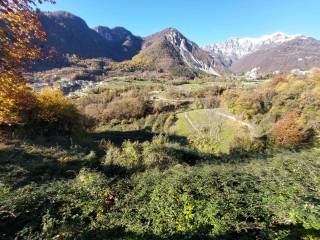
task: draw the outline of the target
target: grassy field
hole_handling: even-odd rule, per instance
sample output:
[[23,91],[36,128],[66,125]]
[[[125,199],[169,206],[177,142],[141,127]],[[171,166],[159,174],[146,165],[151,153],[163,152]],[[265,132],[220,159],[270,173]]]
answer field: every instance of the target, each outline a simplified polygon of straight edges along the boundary
[[220,112],[215,109],[200,109],[187,112],[177,114],[177,121],[172,130],[175,135],[187,137],[203,137],[212,139],[216,142],[218,147],[217,151],[223,153],[229,153],[230,145],[235,141],[236,137],[248,135],[248,128],[239,122],[219,114]]
[[192,83],[184,84],[177,86],[177,89],[182,90],[195,91],[203,89],[207,87],[214,86],[218,85],[214,82],[208,82],[206,83]]

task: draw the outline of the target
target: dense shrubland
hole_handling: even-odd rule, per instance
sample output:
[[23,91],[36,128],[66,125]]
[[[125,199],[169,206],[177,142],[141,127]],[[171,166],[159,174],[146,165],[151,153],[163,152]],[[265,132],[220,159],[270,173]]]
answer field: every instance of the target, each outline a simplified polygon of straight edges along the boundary
[[117,88],[113,89],[106,89],[96,94],[92,94],[82,98],[77,102],[79,109],[87,115],[95,119],[99,122],[105,123],[114,120],[121,120],[138,119],[144,117],[149,110],[150,112],[150,107],[148,99],[146,90],[142,90],[138,88]]
[[[169,168],[174,165],[179,163],[183,159],[182,154],[188,155],[188,149],[184,147],[178,143],[170,142],[168,138],[162,135],[160,135],[153,138],[151,142],[143,142],[145,143],[133,142],[127,141],[123,143],[121,147],[119,148],[110,143],[105,144],[106,153],[106,157],[103,164],[107,172],[111,172],[109,173],[113,175],[117,168],[122,169],[128,172],[133,171],[143,171],[147,169],[153,168],[157,168],[162,169]],[[189,149],[190,155],[192,155],[191,151]]]
[[111,69],[116,70],[123,72],[134,72],[139,71],[154,70],[155,68],[155,67],[152,62],[152,59],[147,58],[149,57],[136,56],[131,60],[120,63],[115,63],[111,65]]
[[244,118],[259,124],[265,134],[270,138],[270,142],[277,146],[290,148],[300,147],[313,141],[315,136],[319,134],[320,120],[319,113],[320,107],[319,88],[320,84],[319,79],[320,74],[317,70],[305,77],[290,76],[284,77],[285,76],[277,77],[273,80],[258,87],[254,90],[229,90],[224,93],[222,97],[222,101],[224,106],[234,113],[240,115]]
[[[81,160],[80,166],[71,158],[60,163],[46,166],[49,175],[56,174],[52,169],[73,164],[73,171],[69,177],[45,183],[40,179],[32,184],[25,180],[19,188],[4,180],[0,194],[2,223],[1,228],[2,236],[8,239],[14,236],[24,239],[106,239],[191,239],[318,239],[320,232],[318,198],[319,174],[319,150],[315,149],[300,153],[285,152],[268,158],[262,157],[251,159],[247,162],[221,163],[212,160],[208,162],[183,162],[188,159],[198,159],[192,153],[183,151],[184,148],[161,136],[155,138],[151,143],[125,142],[120,149],[110,143],[102,143],[101,147],[106,150],[106,156],[97,161],[95,156],[85,157],[74,157]],[[44,163],[37,163],[29,157],[24,159],[24,164],[33,164],[33,169],[29,174],[39,175],[45,168]],[[9,172],[1,171],[1,179],[7,179]],[[67,154],[74,156],[75,152],[68,150]],[[18,171],[13,162],[12,171]],[[14,178],[25,173],[16,175],[10,175]],[[52,158],[60,156],[53,153]]]

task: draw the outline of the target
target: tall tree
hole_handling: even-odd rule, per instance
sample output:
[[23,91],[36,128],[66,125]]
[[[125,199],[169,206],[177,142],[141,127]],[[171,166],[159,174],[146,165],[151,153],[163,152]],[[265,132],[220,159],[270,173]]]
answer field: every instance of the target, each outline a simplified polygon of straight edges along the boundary
[[42,31],[40,22],[38,20],[37,15],[34,8],[38,2],[40,4],[44,1],[53,3],[53,0],[0,0],[0,124],[13,124],[22,121],[24,112],[31,106],[33,101],[31,93],[27,89],[26,82],[23,73],[24,66],[30,61],[34,60],[40,57],[40,50],[34,43],[37,41],[45,40],[45,33]]

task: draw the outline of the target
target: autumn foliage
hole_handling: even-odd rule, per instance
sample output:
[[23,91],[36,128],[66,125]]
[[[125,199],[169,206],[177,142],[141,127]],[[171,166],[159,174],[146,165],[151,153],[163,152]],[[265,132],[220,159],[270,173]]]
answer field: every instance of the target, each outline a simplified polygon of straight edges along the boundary
[[274,86],[278,85],[280,83],[284,82],[288,82],[287,78],[285,78],[287,77],[282,75],[278,75],[274,77],[271,82],[271,85]]
[[280,120],[276,123],[272,131],[272,138],[274,142],[277,146],[280,146],[290,148],[299,146],[300,144],[306,140],[307,140],[307,133],[300,127],[299,122],[299,117],[298,113],[294,112],[289,112]]
[[71,100],[65,98],[63,92],[58,89],[44,88],[40,93],[35,95],[36,100],[36,104],[32,110],[33,118],[29,119],[29,123],[31,128],[43,134],[67,134],[76,135],[82,132],[83,128],[83,118]]
[[[39,58],[41,50],[34,44],[37,41],[45,40],[45,33],[41,30],[41,26],[33,9],[36,3],[34,0],[0,0],[0,73],[0,124],[14,124],[22,122],[25,114],[34,101],[35,101],[34,96],[27,87],[23,72],[24,67],[28,62]],[[41,3],[41,1],[36,2]]]
[[[74,133],[81,129],[81,117],[77,110],[71,102],[65,98],[62,92],[56,89],[45,89],[39,93],[36,93],[27,86],[23,73],[26,64],[41,57],[41,49],[34,43],[45,40],[45,34],[42,30],[36,14],[33,8],[37,4],[43,1],[23,0],[0,0],[0,57],[1,61],[0,68],[0,125],[11,125],[22,124],[36,131],[55,133]],[[54,2],[51,0],[44,0],[48,2]]]

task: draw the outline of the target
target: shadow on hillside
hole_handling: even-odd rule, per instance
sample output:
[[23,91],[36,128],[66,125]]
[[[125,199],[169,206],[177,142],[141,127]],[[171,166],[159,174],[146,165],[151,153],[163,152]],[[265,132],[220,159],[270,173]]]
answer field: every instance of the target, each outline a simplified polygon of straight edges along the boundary
[[[131,141],[136,141],[141,142],[150,141],[156,136],[160,134],[158,133],[154,133],[150,131],[147,129],[141,129],[143,130],[129,131],[108,131],[97,133],[93,133],[89,134],[89,137],[95,141],[99,141],[104,140],[109,141],[116,145],[117,146],[121,146],[124,142],[128,140]],[[170,135],[169,138],[172,142],[173,141],[179,142],[184,144],[187,143],[187,139],[185,137],[181,137],[173,135]]]
[[109,131],[97,133],[93,133],[89,134],[89,136],[94,142],[98,142],[102,140],[109,141],[118,146],[121,146],[123,142],[128,141],[126,140],[133,141],[143,142],[146,141],[151,141],[156,134],[149,132],[145,130],[139,130],[135,131]]
[[[156,136],[161,135],[158,133],[154,133],[150,131],[147,129],[141,129],[143,130],[129,131],[108,131],[97,133],[89,133],[88,136],[87,140],[83,145],[90,148],[91,149],[95,150],[100,157],[104,152],[99,146],[101,142],[101,141],[110,142],[116,146],[119,147],[126,141],[130,141],[132,142],[136,141],[142,143],[142,142],[151,141]],[[169,135],[169,140],[174,142],[178,142],[182,144],[187,144],[187,140],[185,137],[181,137],[172,135]]]
[[[105,154],[105,150],[100,145],[101,141],[109,141],[117,146],[121,146],[126,140],[142,142],[150,141],[159,134],[153,133],[146,129],[135,131],[109,131],[98,133],[88,133],[87,137],[81,142],[77,143],[67,137],[59,137],[41,138],[23,141],[36,148],[41,146],[47,149],[58,147],[72,157],[73,155],[78,156],[76,159],[61,161],[55,154],[51,154],[47,152],[25,150],[24,148],[17,145],[13,147],[4,148],[0,148],[0,181],[15,187],[23,186],[31,182],[44,183],[61,179],[73,179],[83,167],[105,171],[99,163],[99,159],[103,158]],[[169,136],[170,141],[175,142],[179,142],[181,147],[173,148],[174,147],[163,146],[162,151],[169,154],[174,161],[166,165],[152,166],[151,168],[165,169],[170,167],[175,164],[181,164],[194,165],[203,163],[214,164],[227,163],[236,164],[240,162],[248,162],[257,158],[257,155],[249,155],[241,156],[236,154],[220,156],[219,157],[204,153],[198,152],[187,145],[187,139],[183,137],[173,136]],[[107,176],[119,176],[130,175],[136,172],[146,171],[144,169],[133,169],[129,170],[121,168],[117,166],[110,166]],[[90,159],[85,158],[93,150],[96,155]],[[78,146],[74,149],[74,145]]]
[[196,240],[200,239],[205,240],[244,240],[267,239],[272,239],[275,233],[279,233],[284,235],[283,238],[288,240],[293,239],[301,239],[306,235],[315,237],[319,236],[319,232],[313,229],[305,230],[301,224],[284,225],[280,225],[275,227],[267,228],[250,228],[239,232],[235,231],[229,231],[217,236],[210,236],[209,233],[213,227],[210,224],[206,225],[204,224],[191,232],[183,233],[170,234],[163,236],[156,235],[151,233],[139,233],[127,231],[120,227],[118,227],[106,230],[94,231],[93,232],[84,234],[84,239],[107,239],[114,240],[118,239],[153,240],[164,240],[169,239],[182,240],[186,239],[191,240]]
[[11,186],[16,187],[24,186],[32,182],[39,183],[47,183],[54,180],[70,179],[74,178],[83,167],[96,169],[96,162],[93,160],[75,160],[63,162],[60,162],[58,158],[54,156],[50,156],[39,153],[30,153],[21,148],[15,147],[17,148],[10,149],[6,151],[0,151],[0,181]]
[[[24,141],[29,144],[33,144],[45,147],[58,146],[64,150],[69,150],[73,147],[76,146],[81,148],[81,151],[88,153],[91,149],[99,152],[99,144],[103,141],[110,142],[116,146],[120,147],[125,141],[136,141],[140,142],[151,141],[154,137],[159,135],[159,133],[154,133],[147,129],[141,129],[143,130],[129,131],[108,131],[96,133],[88,133],[84,136],[77,140],[70,137],[62,136],[39,137],[32,139],[25,139]],[[182,144],[187,144],[187,140],[185,137],[181,137],[173,135],[169,136],[170,141],[178,142]]]
[[[102,140],[106,141],[110,141],[117,146],[121,146],[126,140],[143,142],[150,141],[157,135],[146,130],[130,131],[125,132],[117,131],[109,131],[101,133],[92,133],[87,136],[84,141],[76,142],[69,138],[56,136],[46,138],[40,137],[33,139],[25,139],[24,142],[36,149],[36,151],[23,149],[19,143],[10,147],[2,147],[0,150],[0,181],[6,184],[16,187],[20,187],[28,184],[32,182],[39,183],[46,183],[55,180],[70,179],[74,178],[83,167],[94,169],[100,169],[100,167],[98,159],[104,156],[105,152],[99,145]],[[83,156],[71,161],[67,160],[61,162],[61,159],[58,159],[59,154],[55,155],[53,151],[52,155],[45,150],[49,148],[57,148],[62,151],[66,151],[67,155],[73,156],[74,155]],[[84,157],[89,154],[92,149],[97,154],[94,158],[89,160]],[[186,140],[172,135],[171,140],[182,142]],[[179,156],[187,154],[176,152]],[[41,149],[37,147],[44,147],[43,153]],[[73,149],[74,145],[78,145],[76,149]]]
[[[125,231],[120,228],[114,228],[116,229],[107,230],[103,231],[95,232],[91,234],[88,234],[87,239],[106,239],[115,240],[119,239],[142,240],[165,240],[170,239],[181,240],[185,239],[192,240],[196,240],[200,239],[205,240],[217,240],[217,238],[216,237],[208,236],[202,234],[198,234],[198,235],[194,233],[190,234],[177,234],[166,236],[161,236],[149,233],[140,234],[138,233]],[[218,238],[221,239],[228,239],[226,238]]]

